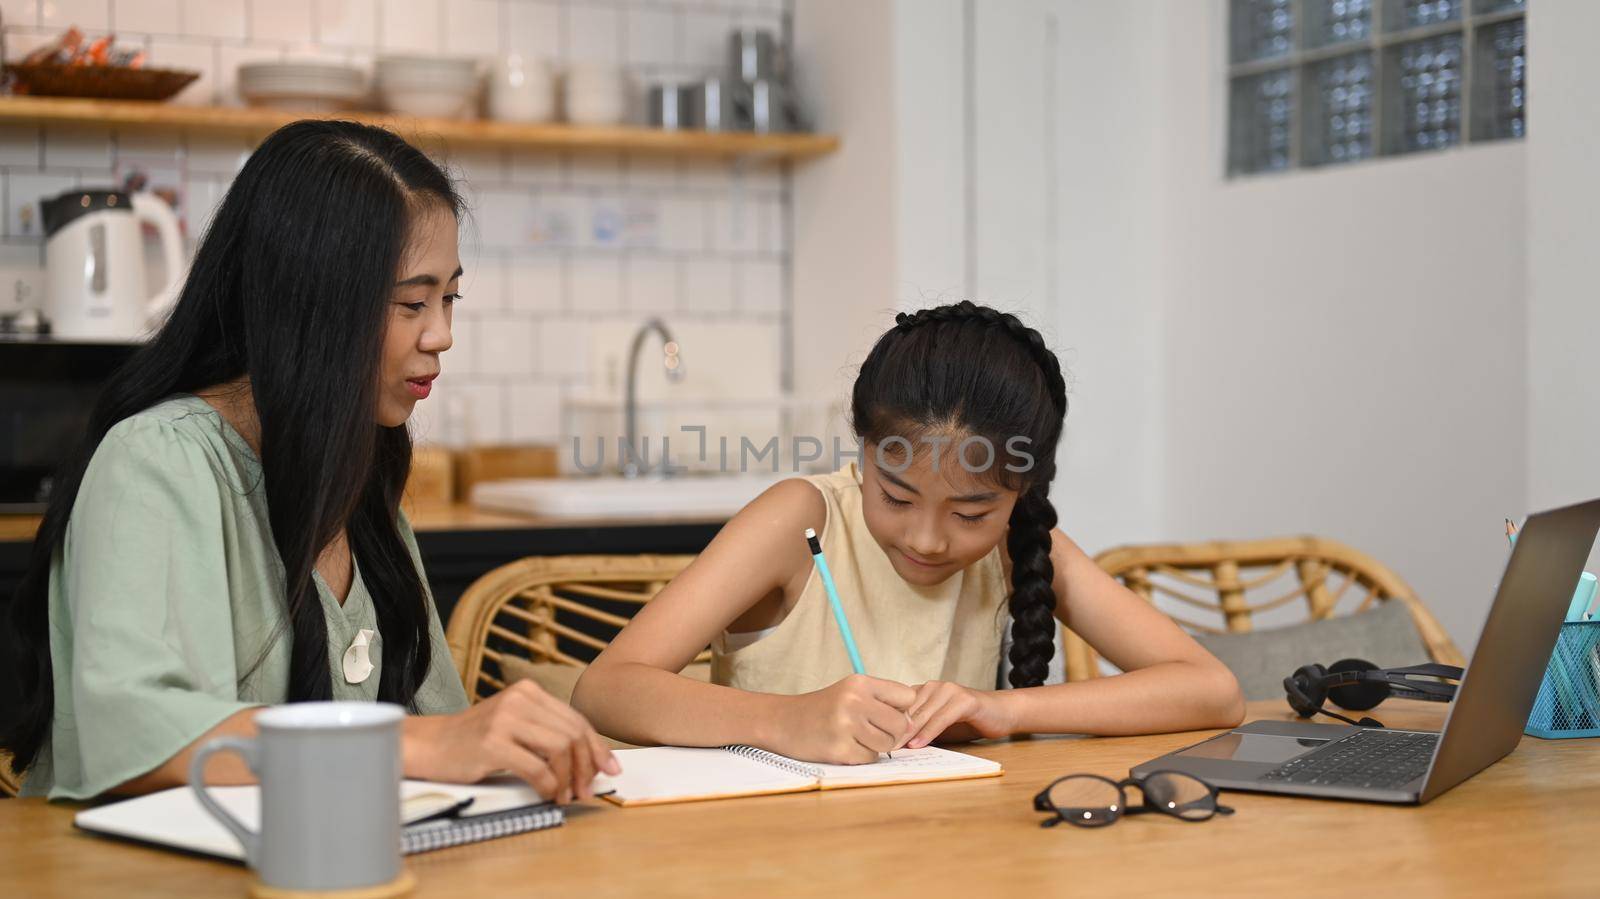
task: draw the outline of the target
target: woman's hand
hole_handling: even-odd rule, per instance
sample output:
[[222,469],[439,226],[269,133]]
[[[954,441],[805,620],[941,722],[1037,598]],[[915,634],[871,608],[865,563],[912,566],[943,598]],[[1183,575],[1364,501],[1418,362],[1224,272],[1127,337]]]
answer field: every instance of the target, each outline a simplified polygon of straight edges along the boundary
[[821,690],[788,698],[779,717],[774,749],[801,760],[837,764],[859,764],[875,761],[880,754],[901,745],[911,732],[907,711],[917,695],[912,688],[901,683],[859,675],[851,675]]
[[621,774],[621,766],[585,718],[567,705],[548,694],[531,681],[522,680],[458,714],[407,718],[404,743],[404,768],[407,776],[449,782],[475,782],[506,769],[534,787],[543,797],[563,803],[592,797],[592,781],[598,770],[611,775]]
[[908,711],[912,723],[910,737],[903,745],[914,750],[928,745],[959,724],[975,738],[996,738],[1008,736],[1015,732],[1015,720],[999,692],[974,690],[953,682],[931,681],[917,687],[915,700]]

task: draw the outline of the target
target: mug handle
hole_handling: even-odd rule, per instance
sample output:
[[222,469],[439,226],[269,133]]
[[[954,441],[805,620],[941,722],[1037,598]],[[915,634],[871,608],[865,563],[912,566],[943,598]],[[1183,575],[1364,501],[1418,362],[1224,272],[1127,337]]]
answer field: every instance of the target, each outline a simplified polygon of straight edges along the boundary
[[257,749],[255,740],[232,737],[221,737],[208,742],[196,752],[189,767],[189,784],[201,806],[214,817],[237,838],[244,850],[247,863],[254,867],[257,861],[259,842],[259,834],[246,828],[231,814],[212,798],[205,786],[203,775],[206,763],[214,753],[228,751],[236,752],[242,757],[252,772],[256,772]]

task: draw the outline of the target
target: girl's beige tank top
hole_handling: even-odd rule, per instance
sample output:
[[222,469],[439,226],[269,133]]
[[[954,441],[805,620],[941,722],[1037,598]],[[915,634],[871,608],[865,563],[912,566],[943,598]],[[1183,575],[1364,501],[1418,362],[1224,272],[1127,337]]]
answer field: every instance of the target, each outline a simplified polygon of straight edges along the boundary
[[[827,511],[820,542],[867,674],[912,685],[932,680],[952,681],[974,689],[993,690],[997,686],[1002,638],[1010,620],[1005,609],[1008,593],[999,546],[974,564],[932,587],[913,586],[901,578],[867,528],[863,516],[859,469],[853,464],[835,473],[804,478],[821,492]],[[818,571],[813,570],[796,605],[780,623],[756,635],[721,635],[713,642],[713,682],[750,691],[793,695],[821,689],[853,673],[851,664]]]

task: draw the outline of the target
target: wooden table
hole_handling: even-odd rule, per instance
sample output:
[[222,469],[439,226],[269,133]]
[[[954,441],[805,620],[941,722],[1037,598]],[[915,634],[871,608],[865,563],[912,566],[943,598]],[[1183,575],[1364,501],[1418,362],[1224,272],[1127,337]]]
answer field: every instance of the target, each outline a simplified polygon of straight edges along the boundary
[[[1600,890],[1600,747],[1592,740],[1546,741],[1526,736],[1514,754],[1423,807],[1402,807],[1227,793],[1238,813],[1195,825],[1152,815],[1123,820],[1106,829],[1040,828],[1030,797],[1056,775],[1085,771],[1123,777],[1132,765],[1205,736],[1192,733],[1134,738],[1024,740],[973,747],[970,751],[1004,763],[1003,778],[626,809],[602,803],[575,809],[563,828],[411,857],[419,897],[604,896],[614,895],[748,897],[815,895],[835,897],[960,896],[1336,895],[1362,889],[1374,896],[1595,896]],[[0,894],[11,896],[243,896],[248,873],[241,867],[96,838],[71,830],[73,808],[29,800],[0,801]],[[1442,707],[1392,700],[1378,714],[1391,726],[1438,727]],[[1282,702],[1253,702],[1250,717],[1290,717]]]

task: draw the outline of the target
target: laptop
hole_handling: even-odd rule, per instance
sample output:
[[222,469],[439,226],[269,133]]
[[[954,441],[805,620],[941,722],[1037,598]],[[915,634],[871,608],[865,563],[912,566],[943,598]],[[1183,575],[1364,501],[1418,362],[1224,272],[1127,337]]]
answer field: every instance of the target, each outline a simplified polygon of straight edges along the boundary
[[1440,732],[1371,728],[1295,721],[1259,720],[1137,766],[1130,771],[1136,778],[1158,770],[1185,771],[1223,789],[1376,802],[1418,804],[1431,800],[1509,754],[1519,742],[1577,582],[1600,527],[1600,499],[1531,515],[1519,534],[1470,663]]

